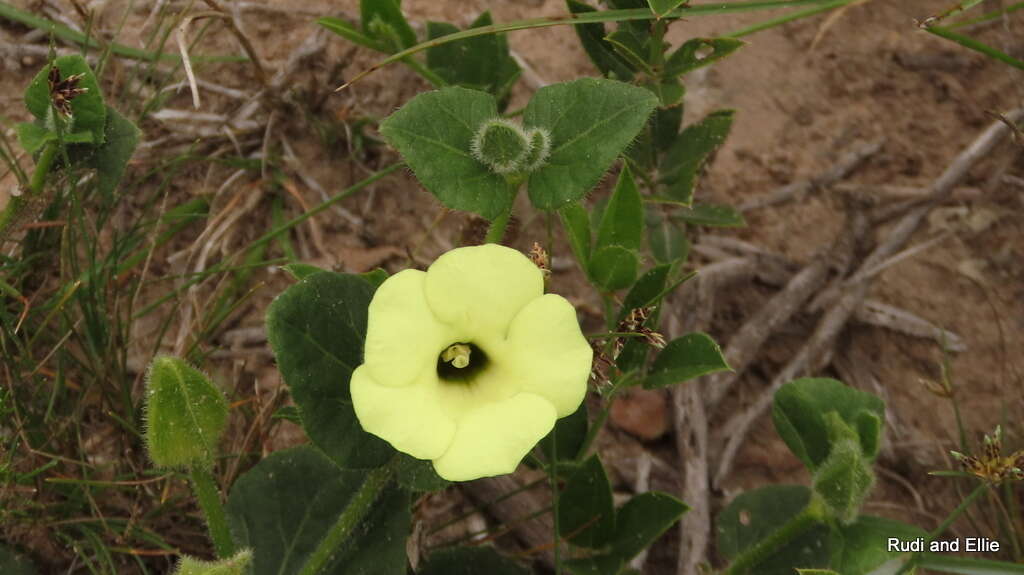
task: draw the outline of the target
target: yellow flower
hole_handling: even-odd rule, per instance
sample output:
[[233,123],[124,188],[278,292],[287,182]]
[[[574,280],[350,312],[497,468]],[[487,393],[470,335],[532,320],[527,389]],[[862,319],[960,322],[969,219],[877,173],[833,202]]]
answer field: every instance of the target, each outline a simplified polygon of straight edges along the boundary
[[387,279],[377,290],[369,307],[364,362],[352,373],[351,393],[355,411],[364,429],[414,457],[432,460],[437,473],[447,480],[462,481],[512,472],[529,450],[552,429],[556,419],[574,413],[584,398],[593,352],[581,332],[573,306],[561,296],[543,293],[543,274],[525,255],[504,246],[490,244],[451,250],[435,261],[426,272],[407,269]]

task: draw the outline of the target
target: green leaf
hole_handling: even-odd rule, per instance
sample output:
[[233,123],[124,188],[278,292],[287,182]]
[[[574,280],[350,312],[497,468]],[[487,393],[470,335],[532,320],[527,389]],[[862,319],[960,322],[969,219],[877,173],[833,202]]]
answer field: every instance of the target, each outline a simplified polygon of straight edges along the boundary
[[388,48],[381,42],[372,36],[365,34],[357,27],[351,23],[343,19],[327,17],[320,17],[316,22],[328,30],[352,42],[367,48],[382,52],[387,52]]
[[0,573],[7,575],[34,575],[37,573],[32,563],[20,555],[16,553],[10,548],[0,545]]
[[[486,91],[494,95],[500,100],[505,96],[521,73],[521,69],[510,54],[505,35],[490,34],[453,42],[427,49],[427,66],[450,84]],[[458,27],[447,23],[427,22],[427,38],[432,39],[458,32]],[[490,12],[486,10],[469,27],[469,29],[493,25]]]
[[57,134],[35,123],[19,123],[16,127],[18,140],[23,149],[30,154],[34,154],[42,148],[47,143],[51,141],[57,140]]
[[219,440],[227,421],[228,405],[223,393],[201,372],[179,358],[168,356],[158,356],[151,363],[147,374],[146,397],[146,428],[145,437],[150,458],[160,468],[209,468],[213,465]]
[[552,147],[550,157],[544,166],[529,175],[529,197],[535,207],[546,210],[556,210],[571,202],[580,199],[593,188],[619,155],[639,133],[657,104],[657,98],[645,89],[616,81],[600,79],[582,79],[548,86],[537,91],[524,112],[525,127],[541,127],[550,131]]
[[511,559],[501,555],[492,547],[460,547],[444,549],[431,554],[426,563],[417,571],[417,575],[527,575],[531,572]]
[[670,342],[656,357],[647,378],[644,382],[644,387],[649,388],[663,387],[683,382],[705,375],[721,371],[731,370],[724,357],[718,344],[707,334],[697,332],[685,335]]
[[855,522],[848,525],[841,525],[833,532],[831,544],[832,556],[830,566],[844,575],[863,575],[869,573],[886,562],[900,555],[898,552],[888,552],[887,542],[889,538],[897,538],[903,540],[913,540],[919,537],[927,537],[927,533],[921,528],[890,519],[865,515],[861,515]]
[[587,434],[589,426],[587,409],[584,401],[575,412],[565,417],[558,419],[552,431],[538,443],[548,462],[559,461],[568,461],[575,460],[579,455]]
[[[643,84],[643,86],[657,96],[659,100],[659,111],[663,111],[681,105],[685,92],[684,86],[676,79],[672,79],[664,81],[653,81]],[[678,125],[675,130],[678,131]]]
[[[240,547],[248,547],[255,550],[251,575],[292,575],[298,572],[349,503],[364,481],[365,473],[340,469],[318,450],[305,446],[274,452],[237,480],[231,491],[227,506],[233,535]],[[320,573],[327,575],[405,575],[406,561],[405,542],[410,530],[409,496],[397,487],[388,487],[379,497],[370,513],[351,537]]]
[[515,191],[503,177],[490,171],[471,155],[471,144],[477,129],[487,121],[498,117],[495,98],[487,93],[456,87],[449,87],[441,90],[420,94],[382,122],[380,130],[389,143],[399,151],[422,185],[450,209],[474,212],[491,221],[510,209]]
[[664,264],[652,268],[643,274],[627,294],[623,301],[618,318],[620,322],[634,309],[658,305],[663,297],[672,265]]
[[288,273],[294,280],[301,280],[311,275],[322,272],[327,271],[322,268],[309,264],[298,262],[294,262],[282,266],[282,269]]
[[636,279],[639,263],[637,256],[634,252],[621,246],[611,245],[595,251],[589,263],[590,276],[596,284],[606,291],[613,291],[629,287]]
[[648,233],[648,244],[655,260],[661,263],[684,262],[689,255],[690,243],[686,235],[686,226],[670,215],[663,212],[660,206],[648,203],[646,215],[646,226]]
[[667,187],[666,199],[686,205],[692,204],[694,189],[704,167],[711,155],[724,142],[731,128],[734,112],[729,109],[711,113],[698,123],[688,126],[680,135],[666,154],[660,174],[661,183]]
[[669,12],[682,5],[689,0],[648,0],[651,10],[660,18],[664,16]]
[[365,33],[369,36],[392,45],[392,52],[408,48],[417,44],[417,37],[402,12],[400,5],[400,0],[361,0],[360,5],[362,26]]
[[252,559],[252,553],[250,549],[241,550],[231,558],[210,562],[200,560],[189,556],[183,555],[173,575],[245,575]]
[[628,30],[621,27],[620,29],[608,35],[605,39],[613,48],[618,55],[633,68],[644,72],[649,75],[653,75],[655,72],[644,56],[646,53],[645,47],[641,40]]
[[103,144],[96,148],[91,164],[97,171],[98,191],[108,198],[117,187],[138,144],[140,133],[139,129],[133,123],[111,107],[107,107]]
[[[25,97],[26,105],[32,114],[48,127],[53,126],[55,118],[60,117],[62,122],[61,132],[68,133],[87,131],[92,133],[94,144],[103,144],[107,110],[96,77],[83,57],[77,53],[56,58],[53,63],[46,66],[36,75],[26,90]],[[66,120],[55,111],[52,105],[48,77],[53,64],[59,69],[61,80],[65,80],[74,75],[83,74],[75,86],[86,91],[76,95],[70,100],[71,118]]]
[[558,210],[559,217],[566,231],[569,243],[575,257],[583,268],[587,269],[591,252],[591,237],[589,216],[585,208],[579,202],[572,202]]
[[884,402],[874,395],[855,389],[835,380],[807,378],[785,384],[775,393],[772,414],[775,428],[792,452],[813,472],[829,455],[833,441],[829,433],[829,426],[826,414],[833,411],[856,431],[865,457],[872,459],[877,455],[878,443],[878,431],[873,431],[862,423],[858,425],[858,418],[864,419],[863,412],[871,413],[876,419],[879,428],[884,420]]
[[[794,485],[773,485],[745,492],[736,497],[716,518],[716,529],[718,552],[725,559],[730,561],[771,534],[803,510],[810,501],[811,491],[807,487]],[[759,564],[754,572],[760,575],[792,575],[795,568],[829,568],[829,530],[825,524],[814,527],[778,550]]]
[[301,414],[297,406],[291,405],[286,405],[277,409],[271,417],[274,420],[285,420],[298,425],[302,425]]
[[367,309],[375,288],[365,280],[355,275],[324,272],[308,276],[290,287],[269,305],[267,317],[268,338],[283,378],[300,410],[305,430],[310,439],[339,465],[346,468],[368,468],[383,465],[395,452],[386,442],[364,431],[356,418],[349,392],[350,373],[361,363],[367,317]]
[[616,518],[611,487],[606,473],[597,455],[591,455],[571,476],[559,496],[559,524],[560,536],[574,545],[583,547],[596,548],[602,547],[610,541],[615,534]]
[[449,486],[449,482],[438,476],[431,461],[420,460],[403,453],[398,453],[398,458],[396,466],[396,474],[400,485],[412,491],[427,492],[441,490]]
[[644,212],[643,203],[632,174],[628,166],[623,166],[616,186],[604,210],[597,236],[596,248],[600,250],[605,247],[615,245],[631,250],[637,250],[641,247],[644,223]]
[[389,276],[388,272],[381,268],[375,268],[373,270],[359,274],[359,276],[370,283],[376,290]]
[[742,214],[732,206],[715,204],[701,204],[690,207],[680,207],[673,215],[681,220],[693,225],[712,227],[733,228],[747,226]]
[[668,57],[665,64],[664,74],[668,77],[676,77],[702,67],[706,66],[731,54],[744,45],[743,41],[733,38],[695,38],[686,42]]
[[689,508],[682,502],[670,495],[655,491],[651,491],[634,496],[619,509],[616,518],[616,535],[611,543],[612,553],[627,562],[652,544],[680,518]]
[[[631,81],[635,72],[614,52],[613,46],[605,40],[606,29],[603,23],[575,24],[575,30],[587,55],[604,76],[623,81]],[[566,0],[570,13],[579,14],[598,11],[586,3],[577,0]]]
[[607,552],[585,558],[565,560],[565,566],[578,575],[605,575],[619,572],[627,562],[652,544],[682,516],[689,508],[677,499],[667,494],[652,491],[634,496],[617,511],[616,518],[616,532],[610,544]]

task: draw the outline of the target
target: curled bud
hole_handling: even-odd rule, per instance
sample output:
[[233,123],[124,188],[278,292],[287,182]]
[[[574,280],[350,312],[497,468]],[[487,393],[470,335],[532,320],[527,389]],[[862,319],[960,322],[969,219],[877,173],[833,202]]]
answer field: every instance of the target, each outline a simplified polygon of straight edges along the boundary
[[845,525],[855,521],[859,510],[874,484],[875,476],[870,464],[865,458],[858,441],[851,439],[844,439],[833,444],[829,455],[814,473],[813,484],[814,490],[821,498],[832,515]]
[[216,447],[227,420],[228,406],[224,396],[205,375],[182,360],[171,356],[158,356],[151,362],[147,377],[146,406],[147,427],[145,436],[150,457],[156,466],[166,468],[209,469],[213,464]]
[[551,151],[550,134],[546,129],[538,127],[532,127],[525,133],[529,143],[529,149],[527,154],[523,161],[523,171],[530,172],[537,170],[546,163]]
[[213,562],[202,561],[183,554],[174,575],[240,575],[246,573],[252,558],[251,550],[246,549],[239,552],[229,559]]
[[519,125],[511,121],[499,118],[494,118],[483,123],[478,129],[471,143],[471,152],[474,158],[485,164],[494,172],[500,174],[506,174],[518,171],[523,167],[523,163],[529,154],[530,144],[526,134]]

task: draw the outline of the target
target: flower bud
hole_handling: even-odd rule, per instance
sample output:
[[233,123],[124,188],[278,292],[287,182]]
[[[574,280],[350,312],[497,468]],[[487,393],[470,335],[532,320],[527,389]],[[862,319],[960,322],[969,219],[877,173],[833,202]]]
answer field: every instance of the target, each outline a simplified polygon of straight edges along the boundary
[[546,163],[551,151],[551,140],[549,131],[540,127],[533,127],[525,133],[529,143],[529,149],[523,161],[523,171],[530,172],[537,170]]
[[252,558],[252,550],[244,549],[229,559],[213,562],[208,562],[195,559],[184,554],[173,575],[241,575],[246,572]]
[[530,141],[522,128],[516,123],[500,118],[494,118],[483,123],[478,129],[471,143],[471,152],[474,158],[485,164],[494,172],[500,174],[514,173],[524,167],[524,161],[530,153]]
[[216,447],[227,420],[228,406],[224,396],[205,375],[182,360],[171,356],[159,356],[151,363],[147,377],[146,406],[147,427],[145,436],[150,456],[156,466],[164,468],[209,468],[213,464]]
[[814,473],[813,482],[814,491],[819,494],[831,514],[844,524],[849,524],[856,519],[860,508],[874,484],[874,472],[862,452],[859,442],[851,438],[833,443],[830,454]]

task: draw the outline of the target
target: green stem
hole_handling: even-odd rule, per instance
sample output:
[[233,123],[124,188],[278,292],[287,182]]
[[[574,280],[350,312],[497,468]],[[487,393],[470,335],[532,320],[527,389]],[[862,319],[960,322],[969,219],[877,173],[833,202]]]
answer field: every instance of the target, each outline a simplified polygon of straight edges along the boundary
[[208,470],[192,469],[191,476],[195,495],[206,520],[210,536],[213,542],[216,554],[221,559],[230,558],[234,553],[234,544],[231,537],[219,489],[212,474]]
[[321,542],[310,556],[298,575],[317,575],[337,553],[339,549],[350,537],[353,532],[366,517],[386,486],[390,483],[392,476],[392,468],[389,464],[369,472],[364,482]]
[[[931,542],[941,535],[959,516],[965,512],[970,505],[988,489],[989,485],[982,481],[935,530],[930,533],[925,543],[925,548],[928,548]],[[900,575],[912,569],[920,560],[922,556],[919,552],[905,563],[895,575]]]
[[12,230],[9,229],[14,223],[21,219],[26,209],[41,197],[48,176],[53,166],[54,161],[60,148],[59,142],[52,141],[47,143],[40,155],[29,183],[29,189],[21,195],[11,198],[6,208],[0,215],[0,244],[4,241]]
[[[457,41],[480,36],[536,28],[594,23],[631,21],[656,19],[654,14],[648,7],[635,9],[607,10],[536,18],[478,27],[464,30],[426,41],[391,55],[358,74],[339,88],[340,91],[370,74],[394,62],[403,60],[412,55],[431,48]],[[727,3],[713,3],[705,5],[692,5],[682,6],[666,14],[664,18],[683,18],[691,16],[739,13],[751,11],[818,5],[827,2],[830,7],[845,5],[854,0],[756,0]]]
[[742,553],[731,563],[723,575],[739,575],[750,572],[750,569],[763,562],[790,542],[824,520],[825,513],[824,506],[819,497],[815,493],[806,507],[799,513],[770,535]]
[[485,237],[484,243],[489,243],[500,244],[508,226],[511,215],[511,210],[508,210],[493,220],[489,227]]

